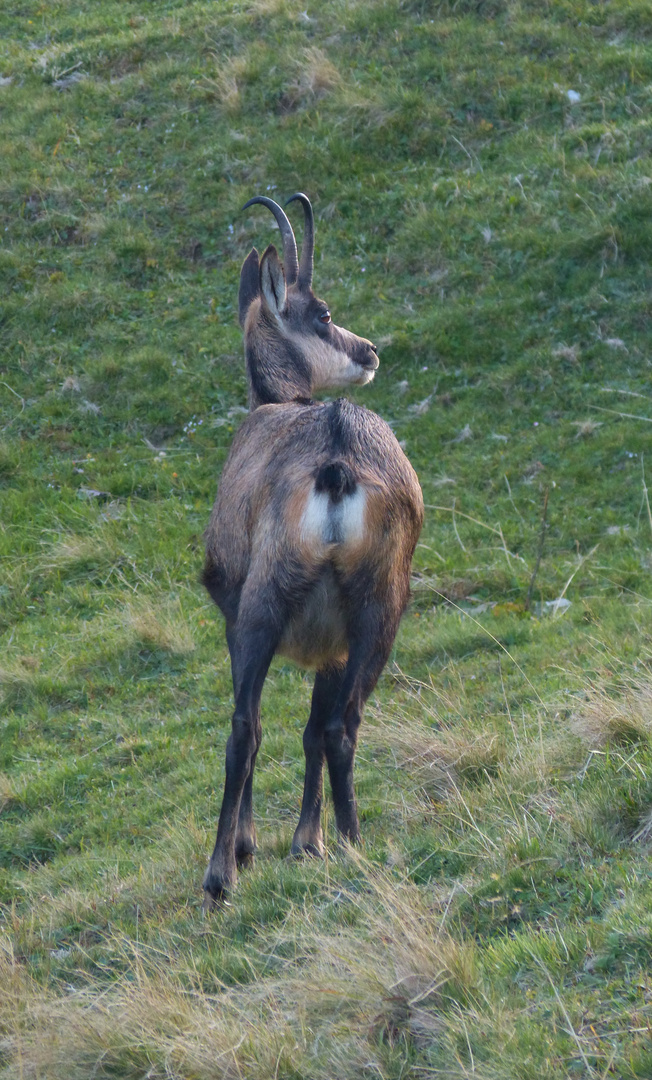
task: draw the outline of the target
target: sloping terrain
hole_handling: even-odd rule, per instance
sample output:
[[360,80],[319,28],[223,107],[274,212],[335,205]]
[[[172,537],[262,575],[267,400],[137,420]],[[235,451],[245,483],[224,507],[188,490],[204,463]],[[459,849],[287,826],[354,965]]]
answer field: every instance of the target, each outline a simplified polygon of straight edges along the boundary
[[[50,1080],[369,1077],[538,1078],[652,1076],[652,874],[651,474],[652,21],[647,0],[426,0],[218,1],[8,0],[0,12],[0,821],[0,1077]],[[236,295],[242,258],[276,238],[271,214],[239,209],[255,193],[282,199],[299,189],[312,196],[317,220],[316,286],[339,323],[379,343],[381,363],[375,382],[354,395],[390,421],[419,474],[429,511],[414,566],[414,599],[364,724],[356,772],[364,850],[338,851],[327,807],[330,848],[324,863],[286,861],[302,790],[302,734],[310,698],[310,677],[276,660],[263,694],[264,734],[254,791],[261,852],[223,914],[201,921],[201,877],[214,837],[231,709],[229,667],[221,620],[199,584],[203,532],[227,449],[247,403]]]

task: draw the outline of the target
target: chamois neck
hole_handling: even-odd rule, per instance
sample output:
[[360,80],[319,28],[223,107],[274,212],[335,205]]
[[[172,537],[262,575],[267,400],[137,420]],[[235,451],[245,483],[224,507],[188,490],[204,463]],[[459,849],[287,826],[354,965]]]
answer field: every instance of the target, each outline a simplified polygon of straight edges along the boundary
[[249,388],[249,407],[251,411],[263,404],[279,404],[288,403],[299,399],[304,400],[310,399],[312,395],[312,380],[308,364],[299,350],[290,342],[279,338],[278,334],[258,334],[245,336],[245,355]]

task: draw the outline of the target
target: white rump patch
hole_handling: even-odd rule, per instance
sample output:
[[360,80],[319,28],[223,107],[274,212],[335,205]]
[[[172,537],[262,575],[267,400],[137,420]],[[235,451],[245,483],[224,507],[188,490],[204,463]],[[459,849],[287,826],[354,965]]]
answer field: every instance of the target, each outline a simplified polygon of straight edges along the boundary
[[323,544],[343,544],[360,542],[364,535],[364,515],[366,500],[366,494],[363,488],[358,486],[355,492],[342,498],[338,503],[332,502],[327,492],[316,492],[313,487],[310,493],[301,520],[301,536],[304,541],[316,541]]

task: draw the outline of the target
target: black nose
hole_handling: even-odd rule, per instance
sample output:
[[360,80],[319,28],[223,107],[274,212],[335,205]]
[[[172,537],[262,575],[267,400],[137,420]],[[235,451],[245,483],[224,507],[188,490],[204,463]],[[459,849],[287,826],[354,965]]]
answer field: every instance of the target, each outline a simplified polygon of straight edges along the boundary
[[372,351],[376,354],[377,354],[377,348],[374,344],[370,343],[370,347]]

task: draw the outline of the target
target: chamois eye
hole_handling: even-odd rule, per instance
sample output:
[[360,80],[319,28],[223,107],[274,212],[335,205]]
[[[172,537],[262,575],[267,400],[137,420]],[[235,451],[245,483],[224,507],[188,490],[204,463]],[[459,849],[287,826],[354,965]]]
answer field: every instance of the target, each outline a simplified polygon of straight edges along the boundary
[[328,325],[331,321],[331,315],[329,311],[326,311],[319,316],[321,322]]

